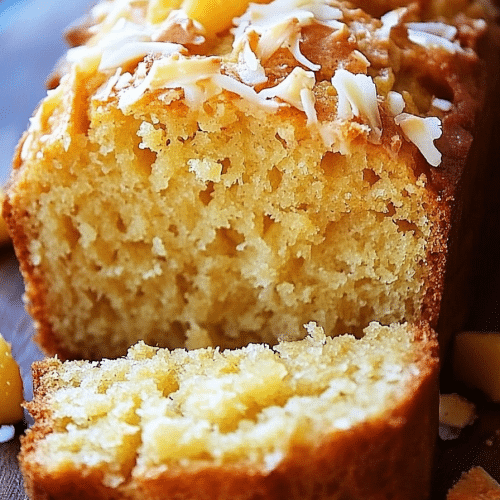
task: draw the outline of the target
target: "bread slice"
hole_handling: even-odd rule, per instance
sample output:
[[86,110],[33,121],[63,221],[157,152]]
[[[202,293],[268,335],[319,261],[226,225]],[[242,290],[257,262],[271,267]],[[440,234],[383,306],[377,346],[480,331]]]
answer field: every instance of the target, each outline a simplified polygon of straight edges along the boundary
[[253,344],[237,350],[201,349],[190,351],[153,348],[140,342],[129,350],[126,358],[96,362],[49,359],[34,364],[35,397],[27,406],[36,421],[23,438],[20,462],[30,499],[105,499],[151,500],[156,499],[214,500],[275,499],[381,499],[428,499],[434,442],[437,431],[438,377],[437,339],[427,325],[369,325],[360,340],[349,334],[330,339],[315,323],[309,323],[303,341],[282,341],[274,347]]
[[315,320],[329,336],[348,332],[358,335],[373,320],[385,323],[425,320],[436,326],[443,292],[449,230],[455,219],[456,190],[465,172],[479,172],[481,168],[464,169],[485,89],[485,67],[475,50],[487,23],[462,13],[438,11],[442,2],[428,3],[425,11],[412,4],[375,17],[351,4],[330,1],[277,0],[267,5],[253,5],[217,37],[180,11],[160,10],[160,2],[103,2],[94,8],[91,22],[71,37],[83,45],[69,50],[59,83],[43,100],[19,146],[4,209],[25,280],[28,309],[37,323],[38,340],[45,352],[65,358],[96,359],[123,355],[138,340],[168,348],[217,346],[234,348],[253,342],[276,343],[279,337],[302,339],[302,324]]
[[500,499],[500,486],[481,466],[475,466],[468,471],[463,473],[458,481],[448,492],[445,500],[496,500]]

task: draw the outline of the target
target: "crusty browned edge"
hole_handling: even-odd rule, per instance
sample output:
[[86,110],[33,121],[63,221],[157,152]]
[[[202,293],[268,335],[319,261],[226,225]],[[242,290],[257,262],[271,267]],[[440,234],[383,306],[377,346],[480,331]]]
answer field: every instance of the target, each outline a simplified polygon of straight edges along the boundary
[[47,284],[40,272],[32,265],[28,245],[28,238],[23,228],[23,221],[29,219],[30,214],[13,206],[10,201],[10,196],[15,193],[16,179],[21,177],[22,170],[28,166],[21,161],[21,151],[28,133],[25,132],[16,149],[13,160],[11,177],[5,187],[5,195],[3,204],[0,208],[4,219],[7,225],[13,244],[14,249],[25,284],[25,307],[27,311],[35,321],[35,335],[34,339],[42,348],[46,354],[51,355],[57,354],[63,359],[73,359],[80,356],[76,353],[72,353],[65,347],[57,336],[53,334],[52,327],[49,321],[46,300]]
[[499,166],[492,161],[491,147],[499,147],[492,135],[493,121],[500,108],[500,34],[498,25],[492,21],[486,33],[479,42],[478,51],[483,61],[477,65],[478,80],[482,86],[477,91],[477,109],[464,106],[457,115],[451,117],[443,125],[443,131],[452,134],[454,129],[461,129],[469,132],[471,144],[466,159],[461,162],[459,157],[461,152],[455,141],[450,143],[451,147],[444,151],[444,178],[456,186],[451,203],[452,210],[445,278],[439,321],[436,327],[443,357],[445,358],[453,335],[464,328],[472,306],[474,278],[477,273],[481,252],[480,244],[487,203],[486,196],[488,184],[493,177],[492,171]]
[[50,473],[34,462],[33,455],[38,443],[51,429],[51,418],[46,395],[52,390],[48,385],[46,374],[57,369],[57,362],[48,360],[34,366],[35,400],[28,407],[35,414],[36,423],[22,440],[20,462],[28,494],[32,500],[63,500],[79,499],[120,500],[124,499],[139,500],[319,500],[323,499],[362,500],[427,500],[429,493],[434,445],[437,434],[438,402],[438,344],[435,333],[424,323],[412,327],[415,341],[419,344],[418,366],[419,372],[410,382],[399,400],[377,417],[366,421],[346,431],[332,431],[321,442],[291,449],[285,459],[273,470],[268,472],[242,463],[221,467],[208,463],[187,468],[179,466],[159,471],[149,470],[129,479],[114,490],[102,485],[102,473],[97,469],[82,470],[69,468],[59,473]]
[[[24,404],[35,420],[34,424],[21,438],[21,450],[19,456],[19,465],[24,478],[25,490],[30,499],[49,500],[57,498],[76,498],[111,499],[124,497],[116,497],[112,490],[102,484],[103,473],[97,469],[87,471],[67,469],[63,471],[64,478],[62,482],[71,484],[71,491],[61,497],[54,496],[52,492],[44,487],[44,477],[46,473],[41,466],[33,460],[33,455],[39,442],[43,440],[46,435],[54,432],[50,399],[52,394],[59,388],[58,371],[61,367],[61,361],[55,358],[46,358],[32,364],[33,390],[34,396],[32,401]],[[102,489],[104,493],[100,493]]]
[[[430,269],[425,296],[423,300],[421,318],[427,320],[436,330],[444,353],[453,332],[459,330],[465,321],[470,303],[469,280],[480,227],[482,201],[476,195],[483,191],[487,176],[493,165],[484,158],[490,135],[489,123],[495,110],[489,103],[496,86],[498,70],[497,26],[494,20],[489,19],[483,30],[465,21],[459,30],[459,37],[479,55],[468,52],[456,53],[451,59],[438,51],[429,55],[418,51],[411,65],[417,69],[416,78],[435,92],[436,96],[452,101],[455,107],[442,118],[442,137],[435,143],[442,154],[442,163],[437,167],[432,167],[416,152],[416,173],[425,175],[428,180],[427,188],[435,193],[439,207],[428,206],[429,212],[435,212],[438,223],[424,265]],[[403,31],[398,36],[406,36]]]

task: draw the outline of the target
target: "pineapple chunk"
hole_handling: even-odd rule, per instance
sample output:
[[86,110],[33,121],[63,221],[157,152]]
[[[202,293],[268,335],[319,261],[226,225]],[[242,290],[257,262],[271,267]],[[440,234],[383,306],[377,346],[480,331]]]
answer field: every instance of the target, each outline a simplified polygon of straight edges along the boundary
[[148,5],[148,8],[146,16],[147,21],[153,24],[161,23],[168,15],[172,10],[177,9],[181,7],[182,0],[151,0]]
[[440,424],[462,429],[473,422],[476,418],[475,409],[475,405],[458,394],[440,394],[439,413],[439,420]]
[[456,337],[454,351],[454,373],[457,378],[470,386],[478,389],[482,391],[494,401],[500,402],[500,333],[467,332],[463,332]]
[[12,356],[10,346],[0,334],[0,400],[2,403],[0,406],[0,424],[12,424],[20,421],[23,417],[23,411],[21,405],[23,398],[23,385],[18,365]]
[[[243,14],[249,5],[250,0],[236,0],[232,1],[218,0],[184,0],[181,7],[191,19],[194,19],[204,26],[207,36],[215,35],[231,27],[233,19]],[[253,3],[269,3],[270,0],[258,0]]]
[[1,214],[4,195],[3,191],[0,188],[0,246],[9,242],[10,240],[8,232],[6,223]]

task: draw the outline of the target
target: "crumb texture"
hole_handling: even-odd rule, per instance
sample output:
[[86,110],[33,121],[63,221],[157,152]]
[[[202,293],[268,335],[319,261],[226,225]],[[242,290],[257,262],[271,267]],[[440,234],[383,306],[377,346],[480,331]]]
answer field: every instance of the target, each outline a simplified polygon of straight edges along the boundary
[[[281,342],[273,348],[260,344],[223,352],[212,348],[191,351],[158,349],[139,343],[130,349],[126,358],[93,362],[47,360],[39,364],[35,400],[29,407],[37,422],[24,440],[22,461],[27,479],[33,470],[44,471],[35,481],[43,485],[55,480],[64,483],[64,477],[93,476],[98,472],[105,487],[122,489],[137,488],[143,478],[174,481],[178,475],[196,474],[201,470],[227,470],[262,478],[288,469],[295,460],[322,455],[322,446],[354,435],[364,444],[364,425],[378,430],[361,456],[380,446],[390,446],[391,432],[409,431],[420,409],[412,406],[423,397],[425,404],[435,405],[434,391],[437,371],[436,344],[430,331],[402,325],[385,327],[372,323],[361,340],[350,335],[328,338],[316,324],[309,323],[307,336],[301,341]],[[419,460],[432,449],[427,418],[419,413],[419,439],[426,438],[411,451]],[[388,467],[399,456],[401,443],[393,442],[394,450],[388,450],[383,460]],[[420,469],[417,479],[425,484],[427,475]],[[343,489],[344,480],[334,475],[337,487]],[[324,470],[327,477],[332,467],[336,470],[340,465],[335,463]]]
[[[279,338],[300,339],[305,335],[302,325],[315,320],[328,335],[357,334],[373,320],[388,323],[424,319],[435,325],[439,313],[454,176],[458,177],[481,93],[475,42],[486,26],[483,20],[445,12],[436,22],[427,22],[428,11],[416,5],[376,14],[334,0],[307,4],[292,0],[277,0],[265,5],[251,4],[245,13],[233,20],[233,28],[213,38],[197,19],[153,2],[103,2],[94,8],[92,22],[76,38],[85,44],[71,49],[57,86],[44,98],[19,148],[5,209],[27,285],[28,307],[37,321],[40,342],[48,353],[95,359],[120,356],[138,340],[165,347],[239,347],[254,341],[275,344]],[[452,138],[464,154],[459,160]]]

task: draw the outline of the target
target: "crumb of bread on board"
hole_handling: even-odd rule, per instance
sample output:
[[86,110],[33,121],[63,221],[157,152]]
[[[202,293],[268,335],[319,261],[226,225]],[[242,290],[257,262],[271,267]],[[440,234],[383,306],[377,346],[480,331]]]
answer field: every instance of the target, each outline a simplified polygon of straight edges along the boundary
[[450,490],[447,496],[447,500],[496,500],[500,499],[500,485],[481,467],[477,466],[470,469],[468,472],[464,472],[459,480]]

